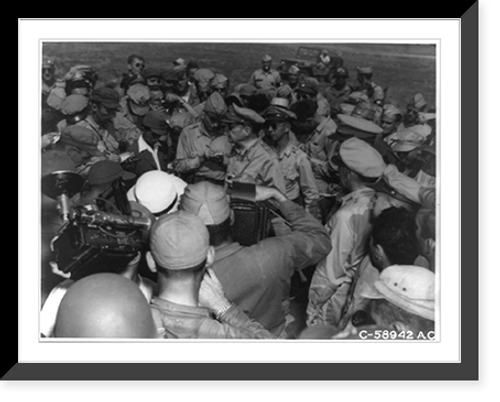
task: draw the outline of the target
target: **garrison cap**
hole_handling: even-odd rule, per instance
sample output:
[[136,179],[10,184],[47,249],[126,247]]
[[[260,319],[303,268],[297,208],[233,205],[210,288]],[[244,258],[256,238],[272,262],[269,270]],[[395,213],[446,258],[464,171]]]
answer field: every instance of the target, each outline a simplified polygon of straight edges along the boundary
[[392,121],[396,119],[398,115],[401,116],[402,114],[400,110],[393,105],[391,104],[385,104],[383,107],[383,113],[382,118],[387,118],[392,120]]
[[181,210],[189,212],[200,217],[206,225],[216,225],[221,223],[228,219],[231,211],[228,196],[222,187],[207,181],[201,181],[194,184],[189,184],[186,188],[181,198],[179,208]]
[[378,110],[378,106],[375,104],[371,102],[361,102],[356,105],[356,106],[351,113],[351,116],[355,117],[359,117],[364,119],[366,120],[373,121]]
[[227,107],[223,97],[219,92],[213,92],[207,99],[203,108],[204,112],[219,116],[224,116],[227,111]]
[[261,61],[264,62],[268,62],[272,61],[272,57],[270,55],[266,54],[265,54],[262,59]]
[[215,73],[214,77],[211,79],[210,84],[211,87],[214,88],[221,87],[219,86],[223,85],[227,84],[228,80],[228,78],[222,74],[218,73]]
[[297,65],[293,64],[289,67],[288,72],[289,73],[296,74],[300,73],[300,69]]
[[292,95],[293,92],[291,87],[287,84],[283,84],[278,87],[276,93],[276,97],[285,98],[286,98]]
[[399,152],[409,152],[413,150],[422,146],[425,141],[425,137],[412,130],[405,129],[405,130],[399,132],[396,140],[391,146],[394,151]]
[[409,108],[413,108],[419,111],[423,110],[427,104],[426,100],[425,99],[422,94],[418,93],[416,94],[415,94],[413,98],[410,102],[408,106]]

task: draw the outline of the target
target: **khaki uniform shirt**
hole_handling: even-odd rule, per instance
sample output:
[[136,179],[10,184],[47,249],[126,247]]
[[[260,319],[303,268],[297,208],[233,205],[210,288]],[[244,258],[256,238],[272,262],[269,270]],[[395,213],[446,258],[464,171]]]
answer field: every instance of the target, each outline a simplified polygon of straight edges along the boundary
[[280,167],[284,177],[287,199],[294,200],[302,196],[306,210],[314,202],[320,199],[319,193],[310,162],[307,156],[299,147],[296,141],[291,140],[285,149],[281,153],[277,153]]
[[312,278],[309,293],[309,302],[307,308],[307,325],[337,325],[341,318],[341,313],[348,295],[350,285],[363,259],[368,254],[368,240],[372,227],[371,222],[372,198],[375,193],[374,189],[362,188],[343,197],[341,207],[325,225],[330,234],[332,250],[327,257],[318,263]]
[[338,142],[329,137],[337,131],[337,124],[330,118],[328,118],[318,126],[311,134],[305,143],[300,145],[302,150],[308,155],[320,193],[324,193],[328,191],[328,184],[330,180],[332,168],[330,160],[336,149]]
[[202,178],[206,178],[216,180],[224,180],[226,174],[224,166],[208,161],[203,161],[202,157],[209,148],[215,153],[221,153],[225,158],[229,157],[232,147],[226,135],[221,135],[217,137],[213,137],[209,135],[204,127],[202,122],[197,122],[184,128],[179,137],[177,148],[176,158],[173,164],[176,171],[182,174],[190,173],[194,171],[195,176]]
[[116,139],[120,142],[125,141],[127,145],[131,145],[138,140],[139,137],[143,134],[142,130],[138,126],[136,120],[126,104],[122,104],[122,108],[123,112],[117,112],[113,122],[115,129],[115,135]]
[[281,81],[281,76],[277,70],[271,69],[266,73],[263,69],[259,69],[254,71],[249,81],[250,84],[254,85],[257,89],[276,88],[278,87]]
[[274,187],[286,195],[286,186],[277,155],[271,148],[260,139],[248,149],[241,149],[234,147],[228,162],[227,173],[227,178],[234,181],[239,182],[254,183],[257,185],[263,185],[269,187]]
[[331,109],[331,113],[334,115],[340,113],[340,104],[345,103],[348,99],[352,91],[350,86],[346,85],[339,90],[332,86],[326,89],[324,95],[329,103]]

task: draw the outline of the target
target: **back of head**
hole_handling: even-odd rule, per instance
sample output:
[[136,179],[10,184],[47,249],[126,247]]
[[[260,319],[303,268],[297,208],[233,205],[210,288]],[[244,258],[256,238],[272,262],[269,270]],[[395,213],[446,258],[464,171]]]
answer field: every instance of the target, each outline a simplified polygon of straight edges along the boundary
[[188,269],[199,266],[206,260],[209,247],[209,235],[206,227],[200,217],[185,211],[177,211],[170,214],[164,215],[156,220],[151,229],[150,234],[150,250],[157,267],[173,271]]
[[56,321],[55,332],[55,337],[110,338],[156,338],[156,330],[148,302],[136,284],[120,275],[109,273],[99,273],[81,279],[71,286],[63,298],[59,307]]
[[137,202],[144,206],[157,216],[172,212],[177,210],[180,195],[183,193],[184,189],[187,185],[183,180],[171,174],[158,170],[152,170],[141,175],[134,186],[127,192],[127,198],[131,201]]
[[402,208],[391,207],[383,211],[374,221],[372,232],[373,244],[381,246],[392,264],[405,265],[412,265],[418,256],[418,245],[416,235],[416,230],[415,215]]

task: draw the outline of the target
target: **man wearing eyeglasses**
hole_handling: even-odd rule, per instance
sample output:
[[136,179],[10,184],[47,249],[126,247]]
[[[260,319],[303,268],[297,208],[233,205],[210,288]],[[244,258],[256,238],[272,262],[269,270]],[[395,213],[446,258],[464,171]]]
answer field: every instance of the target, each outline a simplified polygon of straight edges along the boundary
[[226,167],[225,163],[231,151],[231,146],[226,135],[224,135],[224,125],[221,118],[226,114],[227,108],[223,98],[218,92],[214,92],[209,96],[204,105],[202,114],[199,121],[184,128],[181,133],[178,140],[176,158],[173,164],[175,170],[180,174],[183,179],[189,183],[193,183],[203,180],[207,180],[219,185],[223,185],[226,172]]
[[145,83],[142,73],[145,67],[145,61],[144,57],[136,54],[131,54],[127,59],[128,72],[123,74],[123,77],[120,86],[126,92],[131,84],[140,82]]

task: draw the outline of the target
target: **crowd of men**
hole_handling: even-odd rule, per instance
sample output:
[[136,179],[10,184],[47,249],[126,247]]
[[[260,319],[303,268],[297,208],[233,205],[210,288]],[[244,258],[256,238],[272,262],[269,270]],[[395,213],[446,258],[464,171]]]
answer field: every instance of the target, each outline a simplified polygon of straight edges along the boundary
[[[62,77],[56,77],[54,61],[45,59],[42,68],[42,107],[41,140],[42,178],[57,172],[72,172],[82,177],[82,187],[69,195],[71,208],[114,213],[125,208],[148,217],[151,223],[139,251],[117,268],[73,278],[54,264],[53,241],[65,223],[59,199],[42,194],[42,279],[41,336],[48,337],[287,339],[359,339],[370,330],[390,339],[433,338],[436,307],[435,293],[436,195],[436,115],[421,94],[409,94],[404,109],[387,99],[387,89],[373,81],[373,67],[356,65],[356,81],[351,81],[347,66],[337,67],[329,84],[304,75],[296,64],[279,73],[272,65],[272,57],[266,54],[246,82],[231,83],[227,75],[179,57],[161,69],[150,68],[142,55],[132,54],[126,60],[127,70],[122,76],[103,79],[91,65],[75,65]],[[263,210],[270,228],[264,235],[244,245],[233,229],[240,219],[230,194],[242,184],[249,184],[253,203]]]

